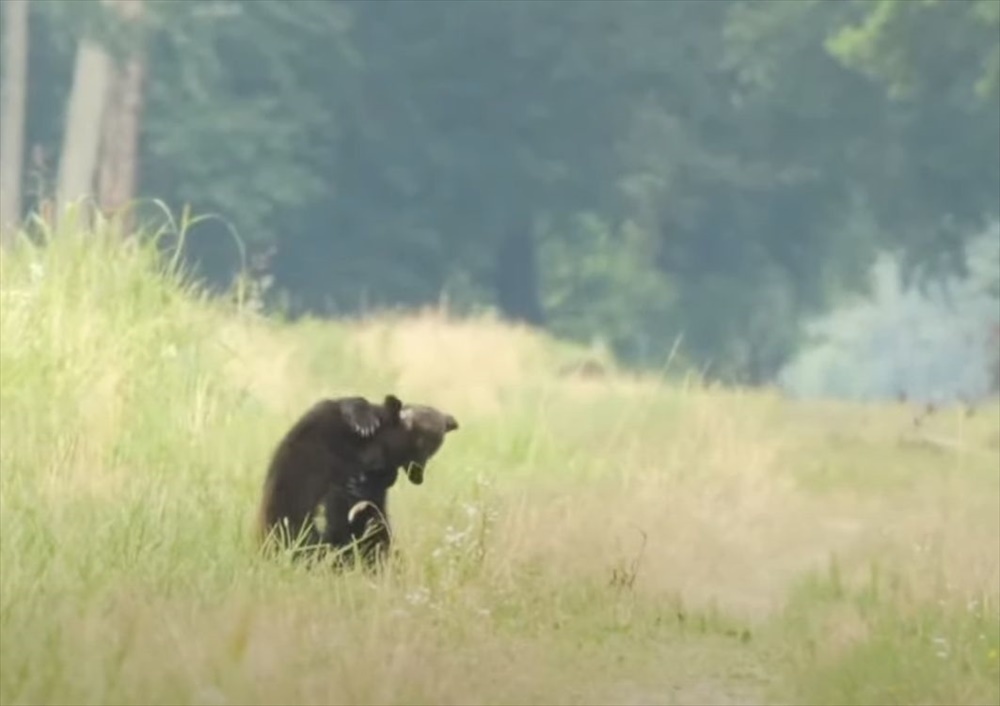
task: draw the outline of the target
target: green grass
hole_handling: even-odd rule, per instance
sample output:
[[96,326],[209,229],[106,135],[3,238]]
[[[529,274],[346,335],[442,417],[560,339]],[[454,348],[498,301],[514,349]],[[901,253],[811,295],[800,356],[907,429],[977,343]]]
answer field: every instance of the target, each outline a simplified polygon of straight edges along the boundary
[[994,698],[1000,673],[997,656],[1000,645],[1000,617],[995,594],[969,598],[964,605],[948,598],[947,575],[934,576],[940,583],[937,600],[915,600],[911,581],[895,570],[885,571],[878,562],[872,562],[868,578],[855,587],[845,586],[833,563],[828,574],[812,576],[802,582],[793,594],[780,630],[797,649],[786,656],[792,666],[795,691],[812,704],[836,704],[989,703]]
[[[791,402],[775,394],[612,375],[590,380],[560,374],[567,361],[592,355],[488,319],[456,321],[436,312],[352,322],[271,322],[228,300],[210,300],[158,265],[150,249],[117,247],[102,228],[88,233],[68,226],[44,247],[24,245],[0,260],[0,703],[328,704],[408,703],[853,704],[1000,704],[1000,525],[1000,410],[994,402],[970,417],[948,409],[915,430],[912,411],[901,407]],[[363,394],[377,398],[389,391],[452,411],[463,425],[431,465],[423,487],[400,483],[389,498],[402,559],[383,576],[337,575],[259,558],[251,530],[270,449],[300,412],[322,395]]]

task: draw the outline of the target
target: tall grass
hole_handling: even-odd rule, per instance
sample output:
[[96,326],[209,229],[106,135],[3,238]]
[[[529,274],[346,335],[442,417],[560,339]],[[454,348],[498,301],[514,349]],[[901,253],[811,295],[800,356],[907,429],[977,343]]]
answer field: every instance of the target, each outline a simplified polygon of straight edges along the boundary
[[[454,321],[440,312],[353,322],[273,322],[226,300],[210,299],[159,260],[152,245],[120,246],[104,231],[68,227],[0,258],[0,703],[328,704],[409,703],[995,703],[999,702],[1000,409],[943,413],[915,432],[908,409],[792,403],[774,394],[612,375],[595,381],[557,373],[575,352],[532,332],[485,320]],[[423,487],[399,483],[389,498],[401,559],[382,576],[337,575],[258,557],[251,528],[270,450],[289,424],[320,395],[362,394],[377,398],[389,392],[449,409],[463,425],[433,461]]]

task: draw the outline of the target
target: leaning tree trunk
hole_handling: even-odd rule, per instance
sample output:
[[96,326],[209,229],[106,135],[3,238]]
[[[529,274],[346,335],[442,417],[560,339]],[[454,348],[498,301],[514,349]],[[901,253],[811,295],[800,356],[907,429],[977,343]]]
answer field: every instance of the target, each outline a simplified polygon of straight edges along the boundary
[[[99,207],[105,215],[116,215],[122,234],[131,234],[134,220],[130,210],[114,213],[128,205],[135,197],[138,168],[138,154],[143,102],[143,91],[146,67],[141,45],[137,42],[124,56],[119,64],[112,66],[101,148],[97,190]],[[140,19],[142,8],[141,0],[102,0],[122,19],[125,26],[134,25]]]
[[28,0],[5,0],[3,4],[3,40],[2,75],[0,79],[0,247],[12,245],[16,226],[20,222],[21,202],[21,188],[26,100],[28,39]]
[[[60,158],[56,198],[56,217],[61,218],[68,204],[78,199],[93,197],[93,183],[102,133],[102,124],[112,69],[112,62],[104,48],[96,41],[88,37],[82,37],[78,44],[72,85],[66,115],[62,150]],[[82,214],[85,218],[90,210],[85,210]]]

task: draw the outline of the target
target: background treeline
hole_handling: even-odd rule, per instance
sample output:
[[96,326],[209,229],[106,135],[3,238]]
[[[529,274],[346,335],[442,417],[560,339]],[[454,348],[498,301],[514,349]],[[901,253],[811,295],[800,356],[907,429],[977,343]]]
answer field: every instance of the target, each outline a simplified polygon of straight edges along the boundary
[[[225,285],[246,261],[268,277],[267,304],[288,314],[340,315],[441,301],[464,313],[494,308],[507,318],[545,326],[556,334],[583,340],[600,337],[633,364],[661,366],[679,341],[680,358],[721,379],[757,383],[773,380],[804,344],[804,323],[869,287],[870,266],[883,251],[895,257],[904,276],[966,275],[968,242],[997,243],[1000,208],[1000,1],[982,0],[548,2],[283,0],[171,2],[152,0],[3,1],[3,220],[90,192],[108,210],[141,197],[222,217],[198,224],[184,246],[191,263],[210,281]],[[986,298],[968,324],[975,346],[996,345],[998,248],[984,247],[974,290]]]

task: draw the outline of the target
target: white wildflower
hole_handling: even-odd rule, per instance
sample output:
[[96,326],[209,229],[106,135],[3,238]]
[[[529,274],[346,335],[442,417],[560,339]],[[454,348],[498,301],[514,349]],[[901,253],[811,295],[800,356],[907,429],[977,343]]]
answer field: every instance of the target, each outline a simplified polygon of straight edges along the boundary
[[424,587],[418,587],[418,588],[410,592],[406,596],[406,601],[410,604],[415,606],[427,604],[430,598],[430,593],[428,589]]

